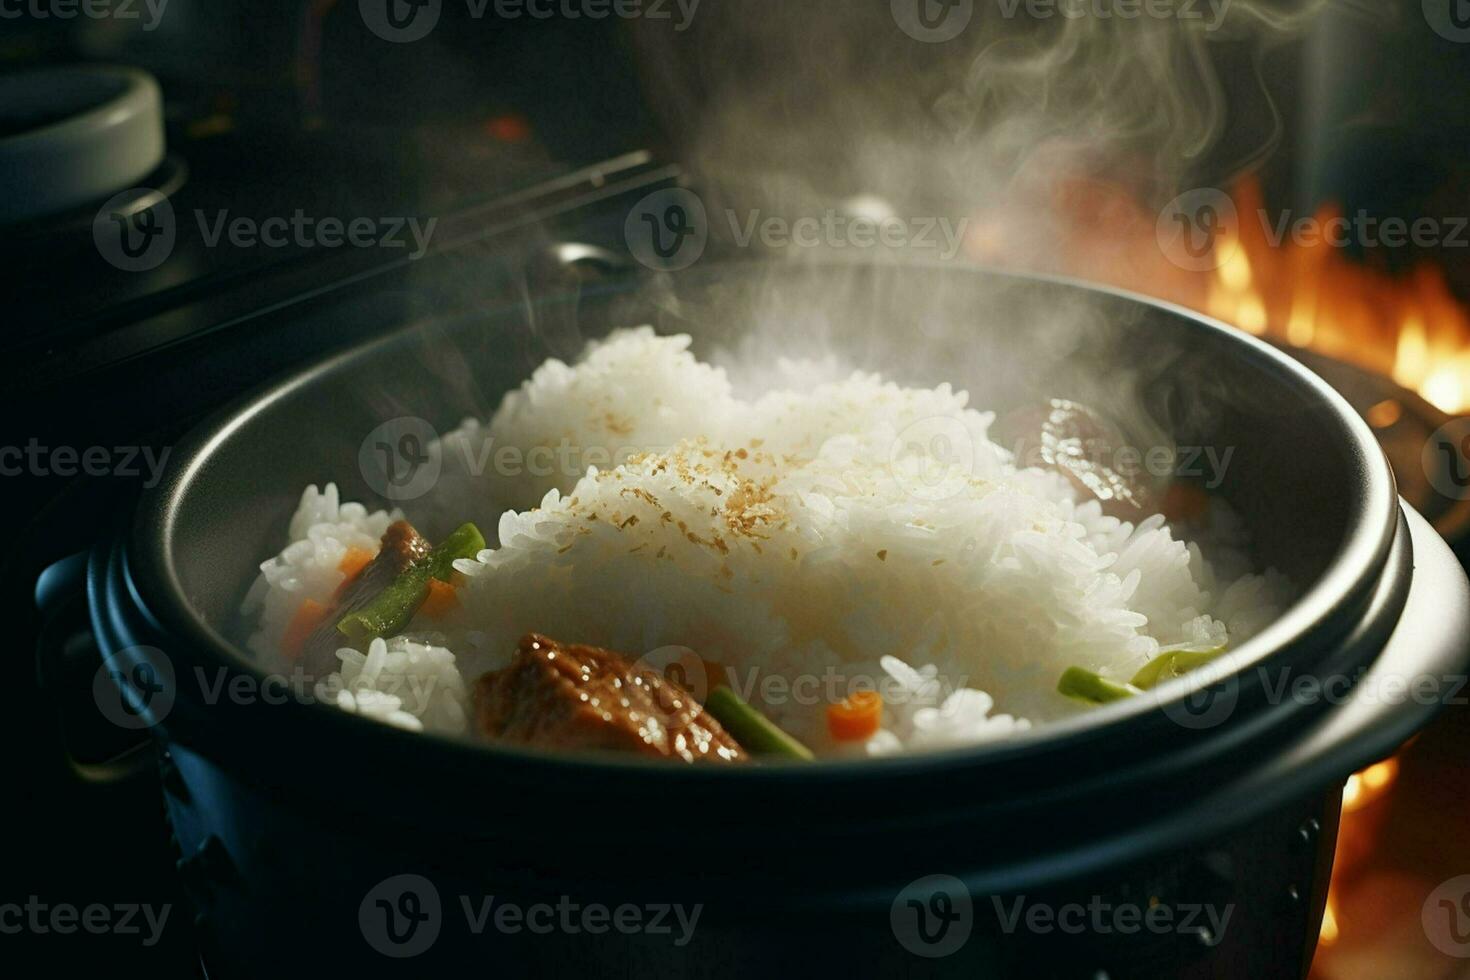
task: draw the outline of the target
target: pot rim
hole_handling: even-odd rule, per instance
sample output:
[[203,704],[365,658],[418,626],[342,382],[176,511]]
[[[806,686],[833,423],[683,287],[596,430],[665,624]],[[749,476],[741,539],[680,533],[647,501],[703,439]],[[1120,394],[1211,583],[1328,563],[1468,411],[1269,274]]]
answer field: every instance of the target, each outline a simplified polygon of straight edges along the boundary
[[[1379,583],[1398,529],[1399,508],[1393,475],[1369,427],[1327,383],[1279,350],[1237,329],[1189,309],[1129,291],[1059,276],[1023,274],[931,260],[909,264],[1025,284],[1044,284],[1117,299],[1167,312],[1175,328],[1220,337],[1327,408],[1353,458],[1357,474],[1348,532],[1324,572],[1275,622],[1224,658],[1163,685],[1143,697],[1116,702],[994,742],[894,757],[741,767],[672,767],[640,759],[598,758],[510,748],[426,732],[409,733],[348,713],[295,702],[271,706],[275,720],[306,708],[302,723],[334,728],[343,737],[392,739],[398,750],[410,751],[406,738],[423,751],[450,752],[465,764],[529,765],[573,780],[585,774],[619,772],[630,780],[647,773],[666,783],[739,780],[800,785],[811,779],[866,780],[982,765],[1016,763],[1041,753],[1068,751],[1093,741],[1104,728],[1117,735],[1160,715],[1160,709],[1179,705],[1192,694],[1241,675],[1291,647],[1337,637],[1368,602]],[[167,475],[138,501],[126,554],[129,593],[163,634],[179,641],[174,659],[187,655],[234,672],[266,676],[239,647],[205,622],[188,600],[173,557],[173,537],[182,503],[201,488],[213,455],[255,417],[326,376],[378,355],[425,326],[422,321],[356,344],[275,381],[216,414],[187,435],[171,458]],[[746,263],[736,262],[700,270],[715,275]],[[1189,735],[1181,726],[1165,723],[1178,737]],[[557,302],[561,297],[547,296],[535,302]]]

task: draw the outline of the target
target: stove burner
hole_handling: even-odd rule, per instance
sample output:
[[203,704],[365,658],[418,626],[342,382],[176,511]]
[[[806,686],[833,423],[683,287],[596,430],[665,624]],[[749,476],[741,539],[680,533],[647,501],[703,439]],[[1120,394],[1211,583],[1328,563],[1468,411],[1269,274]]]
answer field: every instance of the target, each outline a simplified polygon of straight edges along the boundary
[[[6,231],[6,240],[0,248],[6,250],[18,247],[33,249],[63,246],[68,242],[88,247],[92,241],[93,225],[98,215],[98,202],[94,200],[82,206],[15,225]],[[129,189],[137,192],[133,202],[141,210],[145,210],[164,200],[172,200],[184,186],[189,174],[187,163],[180,156],[167,155],[156,169],[133,183]]]
[[0,172],[12,192],[0,198],[0,224],[19,224],[70,211],[133,186],[163,164],[165,148],[162,96],[157,82],[147,73],[127,67],[72,66],[45,69],[0,77]]

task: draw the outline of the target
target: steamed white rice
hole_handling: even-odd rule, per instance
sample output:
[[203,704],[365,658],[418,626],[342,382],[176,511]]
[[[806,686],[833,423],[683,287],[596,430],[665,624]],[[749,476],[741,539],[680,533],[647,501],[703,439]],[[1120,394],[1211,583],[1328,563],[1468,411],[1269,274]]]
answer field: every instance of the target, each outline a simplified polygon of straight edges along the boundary
[[[507,664],[521,634],[532,631],[639,655],[671,646],[688,647],[727,670],[722,679],[819,752],[891,753],[973,743],[1002,737],[1080,709],[1054,690],[1060,672],[1075,664],[1123,680],[1165,650],[1239,644],[1275,618],[1290,592],[1281,576],[1252,574],[1241,552],[1244,536],[1218,501],[1211,507],[1210,560],[1157,515],[1132,525],[1104,515],[1097,501],[1080,502],[1067,479],[1036,469],[1017,470],[1009,453],[986,438],[992,418],[951,387],[903,388],[870,374],[741,400],[721,369],[696,362],[686,337],[659,337],[645,326],[593,343],[575,367],[549,360],[486,421],[470,420],[435,447],[445,475],[426,515],[503,513],[477,560],[461,560],[460,608],[436,622],[413,622],[407,635],[338,655],[343,667],[318,688],[331,703],[402,727],[456,733],[468,729],[467,680]],[[304,492],[284,550],[265,564],[246,605],[260,624],[249,645],[271,663],[292,612],[307,598],[326,600],[344,577],[336,566],[349,546],[372,548],[395,515],[341,502],[332,484]],[[824,707],[833,697],[876,685],[885,695],[884,729],[864,745],[834,745],[825,732]],[[477,471],[489,447],[558,447],[574,467],[548,473]],[[782,365],[785,376],[800,378],[800,366]]]

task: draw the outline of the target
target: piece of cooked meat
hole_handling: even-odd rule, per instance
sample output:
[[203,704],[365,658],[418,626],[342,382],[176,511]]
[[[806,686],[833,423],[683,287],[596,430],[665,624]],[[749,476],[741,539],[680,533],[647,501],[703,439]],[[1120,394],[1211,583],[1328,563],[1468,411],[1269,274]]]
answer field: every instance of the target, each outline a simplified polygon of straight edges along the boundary
[[302,647],[302,666],[308,676],[324,677],[337,668],[335,651],[349,644],[335,626],[344,616],[365,606],[392,584],[410,565],[425,558],[431,550],[430,544],[408,521],[400,520],[390,525],[382,536],[378,554],[353,577],[343,582],[336,593],[330,612]]
[[1123,520],[1137,521],[1155,510],[1154,491],[1140,455],[1131,473],[1122,471],[1125,443],[1124,435],[1100,414],[1084,404],[1064,399],[1051,399],[1044,405],[1014,411],[997,420],[993,430],[993,439],[1015,453],[1017,466],[1050,468],[1064,475],[1079,491],[1100,501],[1105,513]]
[[477,730],[490,739],[561,750],[612,750],[696,762],[736,762],[748,759],[744,751],[685,689],[651,669],[638,668],[624,656],[598,647],[560,643],[532,633],[522,639],[509,667],[482,675],[474,687]]

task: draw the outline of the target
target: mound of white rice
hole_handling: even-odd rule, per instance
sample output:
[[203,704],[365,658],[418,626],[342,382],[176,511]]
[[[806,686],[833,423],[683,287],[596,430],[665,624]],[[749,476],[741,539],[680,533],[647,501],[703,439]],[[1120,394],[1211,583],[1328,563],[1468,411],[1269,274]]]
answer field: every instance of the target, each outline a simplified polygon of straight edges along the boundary
[[[885,753],[971,743],[1004,736],[1080,709],[1054,690],[1060,673],[1073,664],[1124,680],[1163,650],[1238,644],[1275,618],[1288,592],[1284,579],[1251,574],[1238,550],[1243,538],[1222,505],[1212,506],[1212,563],[1156,515],[1135,525],[1104,516],[1097,501],[1079,502],[1070,483],[1052,472],[1016,469],[1009,454],[986,437],[993,416],[970,408],[965,391],[901,388],[872,374],[740,400],[721,371],[694,360],[686,337],[662,338],[641,327],[592,345],[576,367],[549,361],[486,422],[470,421],[437,448],[463,510],[484,512],[486,500],[508,503],[488,551],[458,564],[460,608],[437,622],[411,624],[411,637],[435,629],[433,640],[399,638],[339,655],[344,667],[322,687],[333,703],[392,723],[452,732],[466,729],[465,679],[506,665],[519,637],[530,630],[639,655],[667,646],[690,647],[723,672],[721,679],[820,752]],[[265,564],[250,601],[263,609],[252,648],[270,652],[300,600],[329,595],[343,576],[335,567],[347,547],[374,540],[393,516],[339,503],[331,485],[304,494],[285,551]],[[566,458],[599,460],[572,473],[477,473],[465,463],[485,438],[522,450],[560,445]],[[884,729],[864,745],[833,745],[825,730],[825,705],[864,686],[884,693]]]

